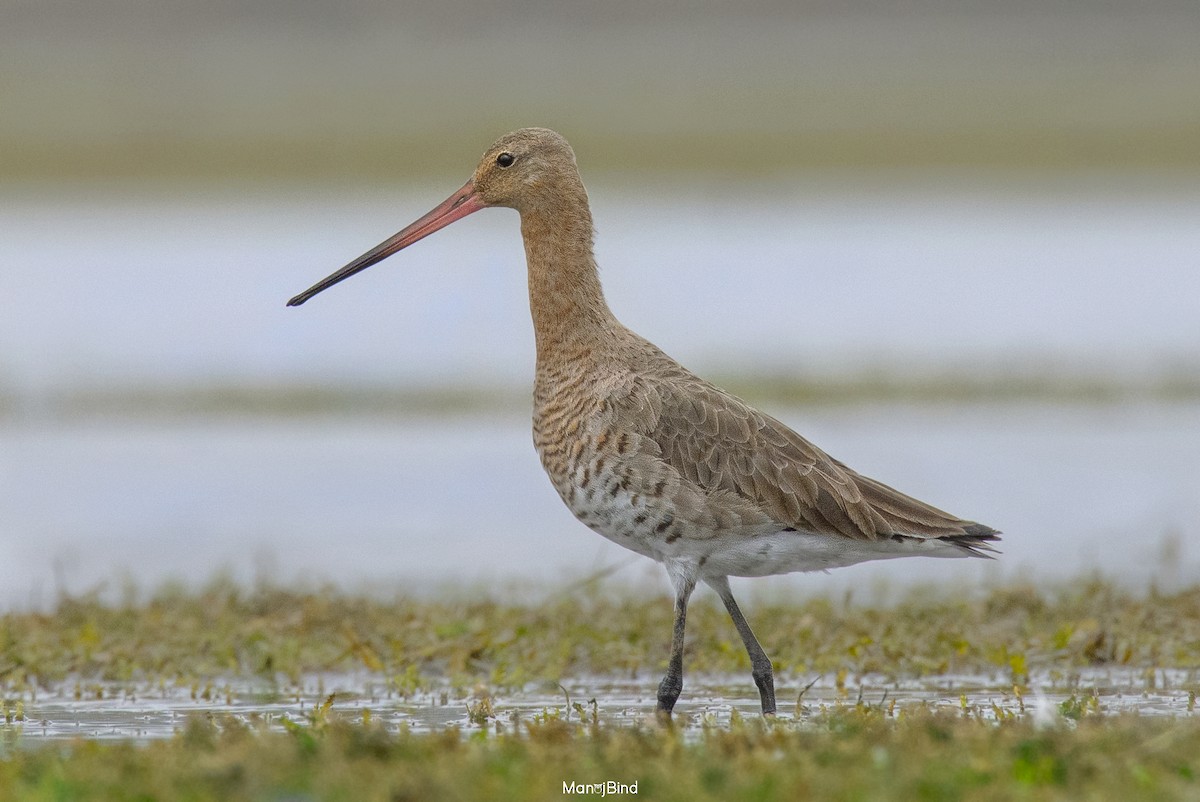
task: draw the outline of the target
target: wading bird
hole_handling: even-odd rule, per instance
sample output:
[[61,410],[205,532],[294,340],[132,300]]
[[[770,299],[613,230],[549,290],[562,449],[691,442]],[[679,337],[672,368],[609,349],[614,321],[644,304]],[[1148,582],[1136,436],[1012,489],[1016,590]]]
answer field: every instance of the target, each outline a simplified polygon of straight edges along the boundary
[[509,207],[519,212],[528,270],[528,286],[537,350],[533,424],[534,444],[554,488],[577,519],[608,539],[664,565],[674,589],[674,621],[668,670],[657,691],[658,710],[670,714],[682,690],[685,621],[689,599],[699,579],[720,596],[747,650],[764,714],[774,714],[776,705],[771,664],[734,599],[727,579],[821,570],[872,560],[905,556],[986,557],[999,533],[990,527],[953,516],[858,473],[834,459],[777,420],[693,374],[616,319],[604,299],[593,255],[593,227],[588,198],[569,143],[548,129],[525,128],[502,137],[486,151],[470,181],[425,216],[288,302],[292,307],[453,222],[486,207]]

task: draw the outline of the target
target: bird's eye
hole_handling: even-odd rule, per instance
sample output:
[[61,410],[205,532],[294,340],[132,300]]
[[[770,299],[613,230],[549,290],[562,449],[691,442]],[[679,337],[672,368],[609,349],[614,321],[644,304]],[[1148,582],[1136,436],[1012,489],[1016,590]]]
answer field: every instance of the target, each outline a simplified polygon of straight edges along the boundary
[[510,153],[506,152],[501,152],[496,158],[496,163],[502,168],[506,168],[512,165],[515,160],[514,156]]

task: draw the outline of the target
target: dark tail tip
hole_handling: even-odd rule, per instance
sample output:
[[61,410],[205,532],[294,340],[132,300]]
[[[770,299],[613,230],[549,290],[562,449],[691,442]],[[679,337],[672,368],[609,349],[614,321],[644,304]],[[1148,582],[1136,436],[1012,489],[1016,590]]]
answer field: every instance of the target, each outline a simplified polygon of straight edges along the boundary
[[1000,532],[988,526],[978,523],[970,522],[963,526],[963,534],[947,536],[943,539],[961,548],[973,556],[994,559],[992,555],[1001,553],[997,549],[992,547],[990,543],[1000,541]]

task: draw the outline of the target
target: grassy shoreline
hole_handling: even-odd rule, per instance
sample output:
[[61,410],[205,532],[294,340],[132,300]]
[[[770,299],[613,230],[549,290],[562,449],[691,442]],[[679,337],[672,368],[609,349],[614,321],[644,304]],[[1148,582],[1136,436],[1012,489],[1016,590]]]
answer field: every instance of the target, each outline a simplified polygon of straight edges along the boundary
[[[28,419],[68,421],[119,419],[171,420],[192,417],[276,417],[433,415],[437,417],[528,410],[530,391],[526,387],[477,385],[405,386],[376,385],[342,386],[285,382],[266,384],[216,382],[172,385],[137,384],[64,388],[31,395],[0,388],[0,421]],[[1040,371],[975,375],[943,371],[931,374],[901,375],[881,370],[846,376],[794,376],[760,371],[753,375],[717,374],[717,383],[754,404],[822,406],[857,404],[1010,404],[1031,403],[1099,406],[1138,403],[1194,403],[1200,400],[1200,373],[1188,367],[1125,377],[1065,373],[1048,368]]]
[[[588,582],[529,601],[510,602],[482,595],[439,599],[354,595],[331,589],[295,590],[264,583],[252,588],[219,578],[196,590],[169,585],[144,597],[130,591],[121,601],[105,601],[97,595],[63,599],[49,612],[7,612],[0,616],[0,689],[9,695],[74,676],[113,682],[199,680],[225,676],[298,678],[312,672],[367,670],[385,676],[406,676],[415,688],[446,680],[466,687],[482,681],[500,689],[584,674],[626,675],[663,669],[672,611],[664,597]],[[981,589],[964,597],[919,587],[884,606],[824,597],[756,603],[750,615],[777,670],[906,678],[952,673],[1007,672],[1016,685],[1034,671],[1068,671],[1096,666],[1200,670],[1200,586],[1139,594],[1108,580],[1092,578],[1046,587],[1018,583]],[[699,674],[741,674],[749,671],[745,652],[719,604],[700,598],[689,613],[689,670]]]
[[[140,747],[127,743],[78,742],[69,747],[18,750],[0,759],[0,799],[41,800],[83,799],[290,800],[532,800],[565,798],[565,784],[620,782],[628,789],[620,798],[676,800],[907,799],[1192,799],[1199,789],[1195,757],[1200,751],[1200,728],[1193,722],[1126,717],[1046,728],[1025,720],[992,725],[953,715],[917,711],[894,720],[872,710],[850,709],[826,713],[802,729],[749,720],[687,740],[669,728],[616,729],[551,719],[529,723],[518,733],[462,738],[455,731],[426,736],[388,733],[379,727],[340,725],[268,735],[231,720],[193,719],[178,737]],[[577,794],[583,798],[602,799],[602,792]]]
[[[83,738],[47,741],[21,734],[37,710],[39,688],[90,680],[115,688],[242,677],[266,684],[297,682],[311,672],[360,672],[411,694],[444,687],[503,689],[591,674],[644,675],[663,670],[670,613],[668,601],[594,581],[514,604],[482,595],[422,600],[214,580],[198,590],[167,586],[145,595],[129,589],[124,599],[64,598],[49,612],[7,612],[0,616],[0,690],[7,721],[0,725],[0,800],[127,799],[247,800],[562,799],[564,782],[637,784],[637,799],[1061,799],[1194,798],[1200,791],[1200,727],[1192,710],[1200,679],[1200,586],[1137,592],[1097,577],[1045,587],[1015,583],[957,595],[934,589],[915,590],[887,606],[827,598],[761,602],[748,612],[779,672],[832,674],[847,691],[771,722],[741,714],[666,727],[648,715],[631,723],[588,705],[551,705],[532,715],[493,710],[486,691],[468,711],[470,721],[423,733],[385,724],[367,710],[333,710],[333,697],[282,723],[223,711],[217,694],[170,737],[144,743]],[[982,671],[1020,690],[1043,679],[1109,669],[1143,674],[1148,688],[1167,668],[1192,694],[1187,714],[1160,716],[1104,712],[1089,698],[1071,696],[1047,718],[1032,706],[990,714],[979,705],[854,699],[855,678],[871,672],[897,679]],[[701,598],[689,618],[689,675],[749,675],[744,652],[718,604]]]

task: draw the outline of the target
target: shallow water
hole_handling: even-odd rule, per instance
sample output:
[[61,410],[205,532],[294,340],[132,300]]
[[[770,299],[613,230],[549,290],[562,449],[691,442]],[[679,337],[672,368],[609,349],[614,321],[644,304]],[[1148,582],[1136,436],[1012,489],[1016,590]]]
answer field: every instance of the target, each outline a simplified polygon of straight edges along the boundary
[[[548,483],[532,448],[526,416],[514,413],[457,418],[260,421],[224,420],[0,426],[0,467],[7,500],[0,512],[0,605],[51,605],[60,592],[81,593],[127,575],[144,588],[170,578],[201,583],[223,568],[244,581],[263,574],[277,581],[331,581],[347,588],[374,587],[389,593],[505,585],[563,586],[597,570],[615,567],[617,579],[667,588],[659,566],[606,541],[573,519]],[[1008,405],[932,408],[897,406],[802,409],[775,413],[843,461],[916,496],[1004,530],[1003,555],[994,562],[919,558],[868,563],[823,574],[740,581],[741,593],[793,592],[839,593],[850,587],[869,598],[873,588],[931,582],[965,586],[1016,576],[1063,580],[1095,569],[1135,585],[1151,578],[1180,584],[1200,580],[1200,496],[1200,405],[1057,407]]]
[[[1068,370],[1134,372],[1200,362],[1200,225],[1200,187],[1194,181],[1122,174],[1047,178],[929,172],[921,175],[797,174],[757,182],[636,176],[591,176],[599,263],[610,303],[621,320],[700,373],[753,367],[788,376],[864,370],[1021,369],[1031,362]],[[515,212],[487,209],[295,310],[283,302],[428,210],[463,180],[458,175],[444,185],[402,187],[392,192],[333,185],[229,188],[15,187],[0,190],[0,279],[0,388],[28,394],[63,386],[192,381],[443,382],[528,386],[533,357],[523,253]]]
[[[142,587],[172,577],[201,581],[217,570],[409,589],[527,581],[563,583],[617,564],[619,577],[662,581],[658,571],[573,522],[540,474],[523,412],[444,418],[67,422],[40,413],[46,394],[80,388],[205,386],[211,382],[271,387],[297,382],[418,388],[494,386],[522,394],[530,384],[533,353],[520,240],[512,211],[488,210],[296,310],[282,302],[442,198],[444,187],[409,187],[390,192],[326,185],[259,188],[14,187],[1,193],[0,399],[11,403],[0,432],[0,604],[41,606],[128,573]],[[1119,175],[1027,179],[945,174],[865,176],[833,173],[778,177],[758,183],[606,176],[592,183],[599,260],[611,304],[623,320],[699,371],[788,376],[955,371],[967,376],[1056,368],[1131,382],[1166,365],[1193,372],[1200,361],[1200,190],[1190,181]],[[834,575],[757,582],[752,586],[838,590],[925,581],[971,584],[1008,575],[1072,575],[1095,567],[1138,583],[1158,573],[1178,582],[1200,579],[1200,407],[1194,403],[1117,406],[1005,405],[768,409],[837,458],[902,490],[1006,531],[998,563],[914,561],[856,567]]]
[[[344,587],[410,593],[530,584],[541,588],[563,586],[601,569],[615,568],[615,579],[667,589],[662,568],[599,537],[574,520],[550,487],[532,449],[528,419],[515,413],[445,418],[301,419],[288,422],[217,420],[0,426],[0,478],[6,489],[0,514],[0,605],[43,608],[63,593],[82,593],[126,575],[144,589],[172,577],[199,584],[224,568],[241,580],[264,574],[276,581],[332,581]],[[1200,581],[1200,404],[1112,406],[979,405],[932,407],[893,405],[771,410],[842,461],[919,497],[1005,531],[998,561],[911,559],[874,562],[822,574],[735,581],[739,596],[783,592],[840,593],[853,588],[860,599],[921,581],[962,587],[1010,578],[1067,579],[1095,569],[1137,586],[1153,577],[1169,585]]]
[[[137,683],[68,683],[26,698],[4,700],[11,715],[20,700],[22,716],[0,727],[0,735],[28,742],[75,737],[154,739],[178,733],[192,715],[220,720],[227,715],[252,726],[282,731],[285,720],[306,726],[325,716],[353,721],[368,719],[389,729],[425,732],[458,726],[464,730],[515,728],[523,721],[549,717],[619,726],[651,725],[654,720],[657,678],[618,679],[593,677],[491,696],[482,688],[469,691],[449,687],[403,695],[379,675],[338,675],[306,677],[299,686],[242,680],[201,685],[141,685]],[[900,712],[917,704],[961,710],[963,714],[991,721],[1002,715],[1029,716],[1048,723],[1062,719],[1064,703],[1087,702],[1089,714],[1197,716],[1187,687],[1194,687],[1196,672],[1156,671],[1151,685],[1144,671],[1128,669],[1089,669],[1066,677],[1034,676],[1020,698],[1001,676],[946,676],[900,682],[872,675],[851,680],[841,689],[830,676],[777,678],[780,721],[801,721],[825,708],[863,704]],[[759,700],[748,677],[689,677],[674,717],[677,724],[694,733],[710,725],[725,726],[735,712],[745,718],[759,716]],[[487,717],[478,713],[482,699],[491,699]],[[328,713],[314,713],[333,694]]]

